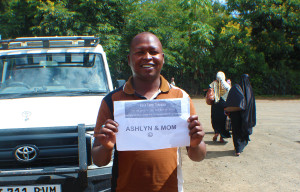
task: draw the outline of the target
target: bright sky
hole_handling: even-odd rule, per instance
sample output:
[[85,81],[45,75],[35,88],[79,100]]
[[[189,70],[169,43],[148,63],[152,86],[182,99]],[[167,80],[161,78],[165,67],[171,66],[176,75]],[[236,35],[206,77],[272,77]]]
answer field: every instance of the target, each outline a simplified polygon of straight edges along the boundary
[[225,4],[226,2],[226,0],[218,0],[220,3]]

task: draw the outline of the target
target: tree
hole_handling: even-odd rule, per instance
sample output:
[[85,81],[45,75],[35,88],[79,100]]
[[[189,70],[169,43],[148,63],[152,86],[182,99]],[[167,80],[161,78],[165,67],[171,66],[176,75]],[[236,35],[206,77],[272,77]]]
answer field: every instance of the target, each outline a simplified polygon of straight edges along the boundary
[[75,30],[74,32],[74,24],[76,21],[74,17],[76,13],[66,7],[67,3],[64,1],[54,1],[46,0],[45,2],[41,2],[39,6],[37,6],[37,10],[33,21],[35,25],[31,28],[32,32],[35,36],[64,36],[77,35]]
[[[300,93],[295,82],[299,81],[299,75],[296,77],[299,72],[299,52],[299,21],[299,13],[298,9],[300,4],[299,1],[289,0],[255,0],[251,1],[243,0],[228,0],[228,7],[230,11],[237,11],[238,13],[237,21],[245,26],[245,23],[249,23],[252,29],[251,34],[251,47],[255,54],[253,58],[262,57],[267,67],[263,67],[264,71],[260,71],[258,72],[262,77],[260,82],[256,82],[263,94],[291,94]],[[248,57],[248,65],[250,62],[252,57]]]
[[191,1],[187,0],[183,0],[180,5],[186,12],[188,16],[186,21],[184,27],[188,40],[188,45],[184,52],[185,63],[184,64],[191,71],[193,79],[190,82],[190,88],[194,91],[191,93],[197,94],[202,91],[202,89],[207,87],[207,80],[212,68],[210,57],[210,49],[213,45],[214,35],[215,29],[210,22],[213,14],[212,6],[212,2],[207,0],[193,0]]
[[14,38],[20,36],[32,36],[30,29],[33,25],[32,21],[34,17],[34,15],[36,11],[37,5],[39,5],[39,1],[31,0],[2,0],[0,6],[1,4],[0,15],[0,21],[1,25],[0,30],[0,35],[1,33],[3,39]]
[[0,5],[0,33],[3,39],[28,36],[90,35],[100,37],[100,41],[107,53],[108,60],[114,80],[122,78],[126,80],[131,73],[127,65],[127,56],[129,49],[129,43],[133,36],[142,31],[151,31],[159,37],[163,45],[165,56],[165,64],[162,73],[168,79],[174,76],[178,85],[186,90],[192,95],[201,93],[214,78],[217,71],[221,70],[225,72],[226,76],[237,82],[243,72],[250,74],[252,83],[256,94],[300,94],[299,80],[300,76],[299,49],[299,1],[293,0],[229,0],[226,6],[215,1],[205,0],[75,0],[1,0]]

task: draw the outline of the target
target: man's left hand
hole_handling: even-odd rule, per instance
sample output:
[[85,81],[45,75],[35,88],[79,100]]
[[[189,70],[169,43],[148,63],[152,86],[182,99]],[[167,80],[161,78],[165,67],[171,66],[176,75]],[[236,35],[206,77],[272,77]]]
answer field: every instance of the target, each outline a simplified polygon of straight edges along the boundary
[[192,115],[194,116],[190,116],[187,121],[188,121],[189,124],[188,127],[190,131],[189,134],[191,139],[190,142],[190,147],[197,147],[201,142],[202,141],[205,134],[205,133],[201,124],[198,119],[198,116],[196,115]]

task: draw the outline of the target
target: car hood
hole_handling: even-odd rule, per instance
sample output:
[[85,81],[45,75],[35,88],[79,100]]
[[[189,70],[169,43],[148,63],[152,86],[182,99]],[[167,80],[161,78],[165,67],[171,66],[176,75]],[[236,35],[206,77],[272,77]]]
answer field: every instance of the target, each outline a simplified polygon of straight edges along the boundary
[[1,121],[0,125],[0,129],[13,128],[43,127],[64,126],[75,126],[79,124],[93,125],[95,124],[101,102],[104,96],[73,96],[71,97],[42,97],[28,98],[10,99],[6,99],[0,100],[0,117]]

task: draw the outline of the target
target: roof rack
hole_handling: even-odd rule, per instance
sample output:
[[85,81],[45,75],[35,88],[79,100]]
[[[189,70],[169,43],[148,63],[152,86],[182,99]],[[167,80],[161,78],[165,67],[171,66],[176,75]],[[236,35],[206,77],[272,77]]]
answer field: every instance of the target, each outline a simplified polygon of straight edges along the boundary
[[32,37],[20,38],[5,40],[0,40],[0,50],[17,49],[41,48],[57,48],[76,47],[96,47],[99,43],[101,38],[97,37],[99,38],[92,36],[60,36],[58,37]]

